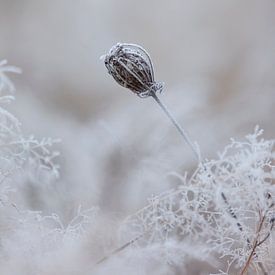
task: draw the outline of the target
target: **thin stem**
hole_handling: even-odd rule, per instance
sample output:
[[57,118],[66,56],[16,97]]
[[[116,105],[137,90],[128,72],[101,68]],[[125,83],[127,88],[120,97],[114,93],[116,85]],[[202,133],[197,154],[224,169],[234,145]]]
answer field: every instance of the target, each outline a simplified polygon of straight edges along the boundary
[[[238,222],[236,223],[238,228],[242,233],[243,229],[243,228],[240,222],[239,221],[237,216],[235,212],[229,203],[226,196],[225,196],[224,192],[221,192],[222,199],[223,199],[225,203],[228,207],[228,211],[231,217],[232,217]],[[247,241],[248,245],[250,245],[250,241],[248,238]]]
[[253,257],[254,255],[255,257],[255,251],[258,246],[258,239],[264,223],[265,219],[265,215],[262,216],[260,213],[260,219],[257,231],[256,232],[256,236],[253,243],[252,248],[252,249],[246,262],[242,270],[241,271],[240,275],[244,275],[248,269]]
[[195,145],[191,140],[188,134],[187,133],[176,120],[165,105],[163,104],[156,94],[157,93],[152,93],[151,95],[155,100],[167,116],[171,121],[185,141],[190,147],[195,155],[199,163],[201,162],[201,157],[196,146]]
[[131,240],[120,247],[112,251],[109,255],[105,256],[95,263],[95,265],[98,265],[107,260],[112,256],[118,253],[123,250],[137,241],[142,237],[144,236],[142,235],[139,236]]

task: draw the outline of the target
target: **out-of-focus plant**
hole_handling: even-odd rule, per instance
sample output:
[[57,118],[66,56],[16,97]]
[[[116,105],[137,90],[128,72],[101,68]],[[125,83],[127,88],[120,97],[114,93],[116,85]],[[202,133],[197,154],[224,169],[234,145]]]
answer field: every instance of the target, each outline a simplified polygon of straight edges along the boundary
[[0,178],[1,186],[0,197],[2,204],[7,198],[7,193],[9,189],[9,185],[8,183],[11,177],[27,166],[35,171],[36,176],[47,173],[48,176],[58,177],[58,165],[54,163],[54,159],[59,153],[49,149],[56,141],[50,138],[44,138],[40,140],[37,139],[32,136],[24,136],[22,131],[20,122],[12,113],[7,110],[5,105],[11,103],[14,99],[13,93],[15,89],[13,84],[5,74],[9,72],[14,73],[21,73],[20,69],[13,66],[8,66],[6,60],[0,61],[0,167]]
[[1,218],[0,239],[1,243],[0,252],[0,261],[2,268],[8,268],[8,274],[19,274],[12,271],[18,263],[24,262],[24,266],[27,266],[26,270],[20,270],[20,274],[42,274],[43,266],[47,265],[49,255],[52,255],[52,260],[66,245],[66,248],[74,246],[85,234],[87,226],[90,226],[96,213],[96,208],[85,210],[79,208],[74,218],[66,225],[58,215],[54,214],[44,215],[42,212],[25,209],[15,198],[11,198],[11,192],[17,192],[18,185],[24,184],[24,178],[30,178],[41,184],[49,184],[59,177],[59,168],[54,159],[58,156],[58,152],[53,151],[51,148],[57,140],[49,138],[42,138],[40,141],[33,136],[25,136],[21,128],[21,123],[12,113],[7,110],[5,105],[11,103],[14,99],[13,93],[15,89],[12,83],[6,74],[9,72],[14,73],[21,73],[20,69],[12,66],[8,66],[6,60],[0,62],[0,199],[1,205],[0,210]]

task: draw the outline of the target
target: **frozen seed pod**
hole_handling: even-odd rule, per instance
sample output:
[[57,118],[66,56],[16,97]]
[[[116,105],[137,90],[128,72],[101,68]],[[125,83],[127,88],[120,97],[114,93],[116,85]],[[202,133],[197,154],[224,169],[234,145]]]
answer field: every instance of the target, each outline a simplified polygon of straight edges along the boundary
[[140,45],[125,43],[118,43],[113,46],[107,54],[103,57],[105,65],[110,75],[115,79],[117,83],[124,87],[129,89],[140,97],[144,98],[147,97],[151,97],[155,100],[165,113],[179,132],[180,134],[190,147],[194,153],[199,163],[201,160],[199,149],[191,140],[185,130],[180,125],[168,109],[157,96],[156,92],[161,92],[163,88],[163,84],[161,83],[155,82],[153,65],[149,55]]
[[146,97],[150,96],[157,91],[162,91],[162,84],[155,82],[154,77],[154,71],[152,62],[149,55],[141,46],[133,44],[122,43],[118,43],[110,49],[109,53],[105,55],[104,61],[110,75],[112,75],[116,82],[122,86],[129,89],[136,94],[141,97]]

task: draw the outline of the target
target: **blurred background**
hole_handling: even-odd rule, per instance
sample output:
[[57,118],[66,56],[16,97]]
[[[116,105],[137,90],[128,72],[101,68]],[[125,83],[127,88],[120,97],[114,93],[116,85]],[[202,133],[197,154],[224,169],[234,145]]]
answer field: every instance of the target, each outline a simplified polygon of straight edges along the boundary
[[17,87],[16,101],[10,108],[22,120],[24,132],[39,137],[49,136],[63,139],[57,147],[61,154],[58,160],[61,166],[61,178],[53,185],[36,185],[29,180],[23,189],[24,202],[29,208],[42,210],[46,213],[56,212],[68,220],[80,203],[85,208],[98,205],[106,215],[123,217],[145,205],[147,198],[180,184],[175,173],[192,172],[196,166],[196,158],[152,99],[141,99],[119,85],[108,75],[100,56],[108,52],[112,45],[118,42],[128,42],[142,45],[150,54],[155,66],[156,80],[165,82],[165,88],[161,98],[199,145],[204,158],[215,158],[232,137],[241,138],[252,131],[257,124],[264,129],[266,138],[274,138],[275,68],[275,2],[271,0],[220,1],[216,0],[173,0],[169,1],[83,0],[76,1],[68,0],[45,1],[39,0],[0,0],[0,58],[23,69],[22,75],[11,76]]

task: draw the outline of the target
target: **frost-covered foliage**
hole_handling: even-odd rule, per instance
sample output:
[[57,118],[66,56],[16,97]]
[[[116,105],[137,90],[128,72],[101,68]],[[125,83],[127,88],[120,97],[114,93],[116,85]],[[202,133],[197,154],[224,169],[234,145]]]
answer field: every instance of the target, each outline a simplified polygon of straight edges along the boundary
[[87,226],[90,225],[96,212],[96,208],[84,211],[80,207],[74,217],[66,226],[56,214],[51,214],[47,216],[38,211],[25,210],[21,204],[15,199],[20,196],[14,196],[18,191],[17,187],[23,184],[26,179],[29,179],[40,184],[50,184],[59,176],[58,165],[54,163],[54,159],[59,153],[51,150],[51,148],[56,141],[50,138],[45,138],[38,140],[32,136],[24,136],[19,120],[6,109],[4,105],[11,102],[14,98],[12,94],[14,91],[14,87],[12,83],[6,75],[7,72],[20,73],[19,69],[15,67],[6,65],[6,60],[0,63],[0,172],[0,200],[1,204],[0,209],[0,240],[1,244],[0,251],[1,274],[41,274],[46,270],[51,269],[51,264],[56,256],[63,253],[69,248],[76,248],[76,245],[83,236]]
[[10,189],[9,181],[14,175],[19,173],[26,165],[30,171],[30,168],[34,170],[33,176],[38,177],[42,175],[46,177],[45,170],[51,172],[46,175],[57,177],[58,175],[58,166],[52,161],[58,154],[57,152],[53,152],[49,149],[55,141],[50,138],[45,138],[41,140],[37,140],[32,136],[25,137],[22,132],[19,120],[4,107],[15,99],[12,94],[15,89],[12,83],[6,75],[7,72],[20,73],[20,69],[15,67],[6,65],[6,60],[0,62],[0,164],[1,168],[0,172],[1,180],[0,178],[1,184],[0,199],[3,204],[7,198],[7,193]]
[[[274,248],[273,230],[275,219],[274,203],[275,193],[274,176],[275,171],[274,162],[274,141],[267,141],[260,138],[263,132],[256,127],[254,133],[247,136],[245,141],[239,142],[232,139],[231,144],[226,147],[217,160],[205,160],[190,178],[178,176],[183,183],[176,189],[168,191],[151,199],[149,205],[128,218],[122,228],[123,235],[129,231],[133,239],[138,238],[133,243],[138,243],[142,247],[152,247],[158,245],[163,251],[162,256],[165,261],[173,263],[177,260],[183,260],[190,257],[208,261],[219,269],[227,262],[227,267],[218,274],[231,274],[238,271],[244,274],[248,269],[266,272],[275,268],[274,256],[271,252]],[[173,248],[171,252],[171,242]]]
[[274,141],[261,139],[262,131],[257,126],[254,132],[241,142],[233,140],[216,159],[203,161],[191,176],[173,173],[180,181],[178,187],[151,198],[147,206],[125,219],[114,221],[102,211],[99,216],[97,208],[86,210],[78,208],[74,217],[69,223],[54,213],[46,214],[26,208],[18,195],[18,186],[25,184],[26,178],[30,179],[39,185],[52,184],[58,175],[58,167],[53,160],[58,154],[50,149],[56,140],[48,138],[38,140],[31,136],[24,136],[20,121],[6,109],[6,105],[14,99],[13,95],[14,87],[6,75],[7,72],[20,73],[19,69],[9,66],[3,60],[0,64],[0,177],[0,198],[1,202],[0,213],[0,254],[1,274],[9,275],[52,274],[136,274],[140,275],[153,274],[245,274],[248,270],[252,273],[268,274],[275,268],[274,255],[274,233],[273,229],[275,220],[274,207],[275,188],[274,183]]

